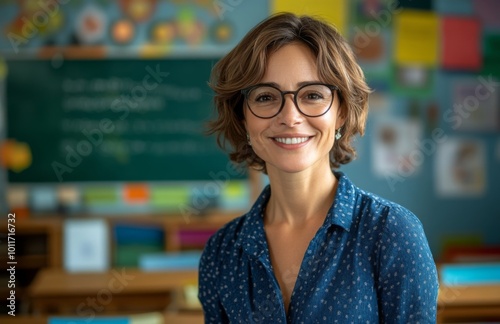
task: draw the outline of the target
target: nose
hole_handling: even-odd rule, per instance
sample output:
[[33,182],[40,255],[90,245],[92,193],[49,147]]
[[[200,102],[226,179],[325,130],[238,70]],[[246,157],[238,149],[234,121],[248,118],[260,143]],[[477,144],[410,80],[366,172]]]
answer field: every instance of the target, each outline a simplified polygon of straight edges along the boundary
[[284,95],[284,100],[283,107],[281,111],[278,115],[278,120],[280,124],[284,124],[290,127],[297,125],[303,122],[304,116],[300,112],[294,101],[293,93]]

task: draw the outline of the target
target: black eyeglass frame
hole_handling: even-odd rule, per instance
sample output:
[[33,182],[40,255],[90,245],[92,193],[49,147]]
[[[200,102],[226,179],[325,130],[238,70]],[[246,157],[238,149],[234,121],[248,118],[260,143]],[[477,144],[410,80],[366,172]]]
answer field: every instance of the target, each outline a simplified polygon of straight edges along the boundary
[[[313,83],[308,83],[301,86],[295,91],[283,91],[274,85],[272,84],[264,83],[256,84],[241,90],[241,92],[245,97],[247,106],[252,114],[257,117],[263,119],[268,119],[273,118],[279,114],[282,110],[284,106],[285,102],[285,94],[293,94],[293,101],[297,109],[302,115],[313,118],[322,116],[330,110],[335,98],[335,91],[341,91],[337,86],[318,82],[311,82]],[[332,92],[332,99],[330,104],[328,108],[324,112],[319,115],[309,115],[304,113],[299,107],[297,100],[297,95],[303,88],[312,85],[320,85],[328,87]],[[248,102],[248,94],[253,90],[259,87],[263,87],[264,86],[273,88],[280,92],[281,96],[281,106],[275,114],[269,117],[261,117],[254,113],[250,106]]]

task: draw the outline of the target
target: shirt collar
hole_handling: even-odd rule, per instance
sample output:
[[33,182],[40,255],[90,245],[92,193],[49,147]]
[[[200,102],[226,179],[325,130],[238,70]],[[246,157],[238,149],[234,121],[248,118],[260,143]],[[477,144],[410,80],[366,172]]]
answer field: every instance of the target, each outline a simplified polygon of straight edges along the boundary
[[[271,193],[271,187],[267,185],[262,192],[248,213],[245,215],[240,234],[237,240],[236,244],[240,245],[248,253],[256,257],[260,257],[267,249],[267,245],[265,236],[263,219],[264,215],[264,211]],[[357,189],[349,179],[341,172],[333,172],[338,180],[338,185],[334,201],[327,214],[323,227],[337,226],[349,232],[353,219]]]
[[353,220],[356,200],[358,190],[343,172],[334,172],[336,177],[338,180],[338,185],[334,201],[328,213],[324,224],[328,226],[335,225],[340,227],[349,232]]
[[267,243],[264,230],[264,224],[263,220],[265,208],[269,199],[271,192],[270,186],[267,185],[262,192],[248,213],[244,217],[243,223],[241,229],[240,234],[235,244],[240,246],[250,255],[254,256],[255,258],[266,257],[265,251],[267,250]]

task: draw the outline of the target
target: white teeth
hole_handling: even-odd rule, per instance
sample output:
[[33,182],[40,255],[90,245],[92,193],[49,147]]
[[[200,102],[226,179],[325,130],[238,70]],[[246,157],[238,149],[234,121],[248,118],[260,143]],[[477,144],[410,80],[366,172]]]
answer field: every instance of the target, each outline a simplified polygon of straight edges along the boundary
[[308,137],[300,137],[296,138],[275,138],[275,140],[281,143],[286,144],[299,144],[304,142],[308,140],[310,138]]

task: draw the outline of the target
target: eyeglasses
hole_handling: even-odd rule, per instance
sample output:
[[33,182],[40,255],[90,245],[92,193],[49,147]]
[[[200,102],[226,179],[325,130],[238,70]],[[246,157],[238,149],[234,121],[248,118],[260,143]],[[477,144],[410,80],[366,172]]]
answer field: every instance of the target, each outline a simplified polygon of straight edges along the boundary
[[294,103],[300,113],[308,117],[318,117],[323,115],[329,111],[334,99],[334,92],[340,89],[336,86],[320,83],[309,83],[300,87],[294,91],[282,91],[273,85],[267,84],[258,84],[242,90],[241,93],[245,96],[248,108],[257,117],[267,119],[272,118],[280,113],[284,106],[286,94],[292,94]]

